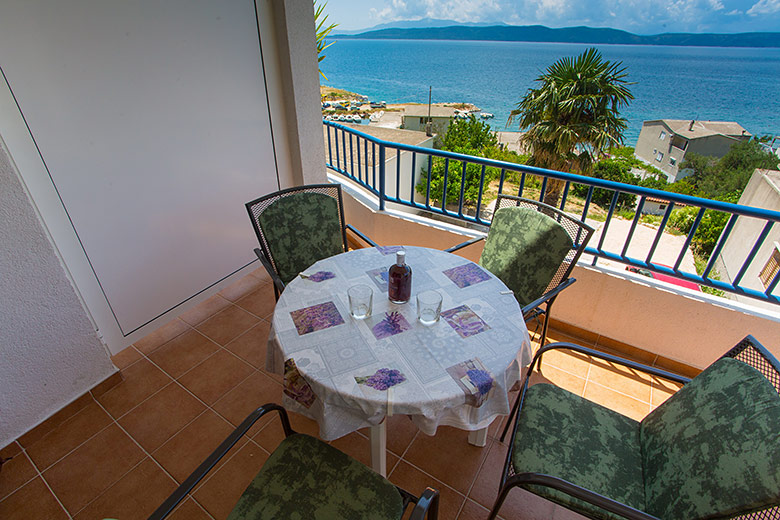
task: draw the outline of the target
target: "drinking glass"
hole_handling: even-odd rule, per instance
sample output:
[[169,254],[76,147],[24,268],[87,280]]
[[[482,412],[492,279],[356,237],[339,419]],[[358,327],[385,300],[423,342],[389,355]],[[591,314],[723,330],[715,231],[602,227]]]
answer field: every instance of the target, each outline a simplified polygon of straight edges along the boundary
[[359,284],[351,287],[348,290],[348,294],[350,310],[351,315],[356,319],[361,320],[370,316],[372,311],[372,303],[373,291],[371,287],[363,284]]
[[437,291],[423,291],[417,295],[417,312],[420,323],[424,325],[432,325],[439,321],[442,304],[442,297]]

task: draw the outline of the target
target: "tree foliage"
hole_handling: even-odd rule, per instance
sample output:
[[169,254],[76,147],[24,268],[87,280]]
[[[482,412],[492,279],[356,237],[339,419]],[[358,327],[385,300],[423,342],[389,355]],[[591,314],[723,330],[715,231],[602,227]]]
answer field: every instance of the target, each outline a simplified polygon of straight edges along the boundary
[[[327,2],[318,5],[317,0],[314,0],[313,3],[315,19],[315,39],[318,58],[318,63],[322,62],[325,59],[324,50],[336,42],[326,43],[326,39],[331,32],[338,25],[336,24],[325,25],[329,16],[323,12]],[[320,68],[319,70],[320,74],[327,80],[327,78]]]
[[[592,47],[576,58],[564,57],[555,62],[536,80],[541,86],[529,90],[511,113],[507,125],[517,119],[521,129],[528,128],[523,139],[532,151],[529,165],[576,173],[586,173],[590,171],[594,161],[605,153],[607,149],[622,143],[623,133],[627,127],[627,120],[619,116],[619,110],[628,104],[633,97],[628,86],[626,70],[619,61],[615,63],[603,60],[601,54]],[[544,201],[552,206],[556,205],[563,186],[563,181],[549,179]]]
[[[466,119],[459,119],[451,122],[442,140],[441,149],[458,153],[516,163],[520,162],[525,158],[516,153],[499,148],[495,135],[488,124],[471,116]],[[464,176],[463,161],[447,160],[436,156],[432,161],[430,191],[431,200],[443,201],[446,168],[446,203],[451,204],[458,204],[460,199],[461,185]],[[466,162],[463,196],[464,205],[476,205],[479,199],[479,191],[482,180],[482,165]],[[500,177],[500,168],[486,167],[484,173],[484,188]],[[418,193],[425,195],[428,189],[427,172],[424,172],[416,187]]]
[[703,156],[693,153],[686,154],[686,160],[680,165],[681,169],[690,169],[694,171],[682,180],[695,188],[697,195],[707,198],[719,200],[741,193],[744,189],[756,168],[774,169],[778,167],[778,158],[761,147],[757,139],[735,143],[721,159]]

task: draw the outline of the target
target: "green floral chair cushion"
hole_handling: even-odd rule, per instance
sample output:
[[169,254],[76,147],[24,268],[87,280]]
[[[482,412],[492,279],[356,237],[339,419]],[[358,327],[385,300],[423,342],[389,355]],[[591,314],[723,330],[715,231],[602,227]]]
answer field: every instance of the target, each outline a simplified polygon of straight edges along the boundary
[[260,472],[246,490],[229,516],[227,520],[331,520],[400,519],[403,512],[403,500],[396,487],[364,465],[336,449],[312,437],[302,434],[294,434],[284,439],[264,464]]
[[713,364],[646,417],[641,424],[641,441],[644,464],[645,492],[648,512],[665,520],[719,517],[733,514],[740,505],[753,504],[756,508],[780,503],[780,395],[760,372],[736,359],[724,358]]
[[[534,472],[555,476],[638,509],[644,509],[644,491],[639,433],[639,423],[627,417],[550,384],[536,384],[527,390],[517,425],[512,461],[516,473]],[[595,518],[611,519],[620,517],[550,488],[530,485],[529,490],[550,500]]]
[[286,284],[318,260],[344,252],[343,231],[337,201],[332,197],[319,193],[295,193],[278,199],[259,216],[259,224],[268,244],[271,256],[282,281]]
[[522,307],[543,295],[555,274],[573,246],[573,242],[564,228],[552,218],[536,210],[522,207],[510,207],[500,209],[495,213],[479,263],[503,281],[513,292]]

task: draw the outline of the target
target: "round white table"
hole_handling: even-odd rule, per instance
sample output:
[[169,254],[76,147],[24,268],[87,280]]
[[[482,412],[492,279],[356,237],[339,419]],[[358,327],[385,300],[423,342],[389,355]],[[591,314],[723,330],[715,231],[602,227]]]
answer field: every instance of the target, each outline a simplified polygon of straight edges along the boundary
[[[485,446],[487,428],[497,416],[510,413],[508,393],[532,358],[530,340],[521,309],[512,294],[500,280],[476,264],[454,254],[426,248],[405,246],[407,263],[412,269],[412,294],[409,303],[397,305],[387,300],[387,270],[394,262],[399,245],[355,250],[319,261],[289,283],[275,306],[265,365],[269,370],[285,375],[284,407],[318,421],[322,439],[332,440],[364,427],[371,427],[373,469],[385,476],[385,416],[407,414],[424,434],[433,435],[439,425],[448,425],[471,431],[470,443]],[[416,320],[416,293],[434,289],[442,295],[442,317],[435,325],[425,326]],[[366,284],[373,288],[373,309],[371,317],[359,321],[350,316],[347,289],[355,284]]]

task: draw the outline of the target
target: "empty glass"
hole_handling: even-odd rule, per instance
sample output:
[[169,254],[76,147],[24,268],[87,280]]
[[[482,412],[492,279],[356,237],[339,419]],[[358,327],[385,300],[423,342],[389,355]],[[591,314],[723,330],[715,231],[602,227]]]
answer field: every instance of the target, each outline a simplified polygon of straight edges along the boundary
[[356,319],[361,320],[370,316],[372,311],[372,304],[373,290],[368,285],[360,284],[350,287],[348,290],[348,294],[350,310],[351,315]]
[[420,323],[424,325],[432,325],[439,321],[442,305],[442,297],[437,291],[425,291],[417,294],[417,312]]

